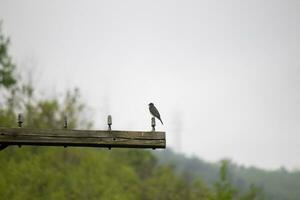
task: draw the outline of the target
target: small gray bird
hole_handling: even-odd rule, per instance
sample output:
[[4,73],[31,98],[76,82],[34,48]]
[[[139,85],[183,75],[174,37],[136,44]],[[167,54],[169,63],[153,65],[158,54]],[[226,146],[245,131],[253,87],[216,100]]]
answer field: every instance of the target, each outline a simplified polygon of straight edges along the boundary
[[149,103],[149,110],[152,115],[158,119],[159,119],[162,124],[163,124],[162,120],[161,119],[160,114],[157,109],[154,105],[153,103]]

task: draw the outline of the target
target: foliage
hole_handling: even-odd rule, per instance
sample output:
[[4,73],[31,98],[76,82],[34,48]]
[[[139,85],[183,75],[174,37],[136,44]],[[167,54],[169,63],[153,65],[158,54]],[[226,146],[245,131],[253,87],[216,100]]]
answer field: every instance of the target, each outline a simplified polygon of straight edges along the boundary
[[196,179],[192,181],[192,182],[188,188],[189,192],[189,198],[187,198],[193,200],[204,199],[209,200],[213,200],[215,199],[215,195],[209,188],[205,183],[203,183],[202,179],[199,177],[196,178]]
[[216,197],[217,199],[222,200],[229,200],[233,199],[236,194],[237,191],[233,188],[229,180],[228,179],[228,161],[226,160],[222,160],[219,174],[219,180],[215,183]]
[[0,21],[0,88],[1,86],[7,88],[8,88],[12,86],[16,83],[16,78],[15,78],[13,73],[14,73],[15,66],[12,62],[12,58],[11,57],[8,53],[8,48],[10,41],[3,33],[2,28],[2,21]]
[[[293,200],[298,200],[300,195],[299,185],[300,185],[300,170],[290,171],[283,168],[275,170],[265,170],[252,167],[246,167],[235,164],[228,160],[227,161],[227,180],[236,191],[238,196],[242,199],[255,199],[259,200],[264,199],[280,200],[284,199]],[[175,153],[170,150],[166,150],[163,152],[154,152],[156,156],[159,165],[163,165],[170,164],[175,167],[175,172],[179,175],[183,175],[185,178],[188,173],[188,179],[194,180],[198,177],[202,177],[203,182],[206,183],[211,190],[215,190],[215,183],[221,180],[219,172],[222,163],[210,163],[194,157],[188,157],[184,155]]]

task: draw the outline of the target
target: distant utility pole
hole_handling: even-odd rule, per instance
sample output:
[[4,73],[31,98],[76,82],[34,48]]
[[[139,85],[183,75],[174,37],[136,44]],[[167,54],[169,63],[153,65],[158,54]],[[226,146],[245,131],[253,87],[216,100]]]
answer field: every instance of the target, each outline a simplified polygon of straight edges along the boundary
[[172,124],[173,128],[174,140],[175,150],[179,152],[181,152],[182,148],[182,136],[181,138],[182,132],[183,123],[182,120],[182,113],[179,111],[175,111],[175,113],[173,115]]

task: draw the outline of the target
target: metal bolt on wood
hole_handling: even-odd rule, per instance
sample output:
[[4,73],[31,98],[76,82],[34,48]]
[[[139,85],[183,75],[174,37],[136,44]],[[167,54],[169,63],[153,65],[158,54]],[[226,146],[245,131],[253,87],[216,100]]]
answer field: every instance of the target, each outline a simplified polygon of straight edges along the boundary
[[153,133],[155,130],[156,122],[155,121],[155,117],[152,117],[151,122],[152,129]]
[[64,116],[64,129],[67,129],[68,127],[68,121],[67,116]]
[[[23,116],[20,112],[18,115],[18,127],[21,128],[22,128],[23,118]],[[21,148],[22,147],[19,143],[18,147]]]
[[[111,132],[112,118],[112,116],[110,115],[108,115],[107,122],[108,126],[108,130]],[[109,145],[108,149],[111,150],[111,148]],[[112,139],[115,140],[115,138]]]
[[111,131],[112,120],[112,116],[110,115],[108,115],[107,122],[108,126],[108,130]]
[[18,114],[18,127],[21,128],[22,126],[23,121],[23,117],[22,114]]

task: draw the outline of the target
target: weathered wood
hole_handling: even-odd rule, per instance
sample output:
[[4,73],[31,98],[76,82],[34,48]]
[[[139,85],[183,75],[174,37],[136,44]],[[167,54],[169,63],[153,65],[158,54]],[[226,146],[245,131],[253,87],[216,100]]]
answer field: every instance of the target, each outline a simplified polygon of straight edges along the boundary
[[131,148],[165,148],[166,146],[165,132],[154,132],[132,131],[118,131],[86,130],[46,129],[36,129],[14,128],[0,128],[0,142],[1,146],[10,145],[28,145],[51,146],[71,146],[94,147],[105,147],[112,148],[110,147]]

